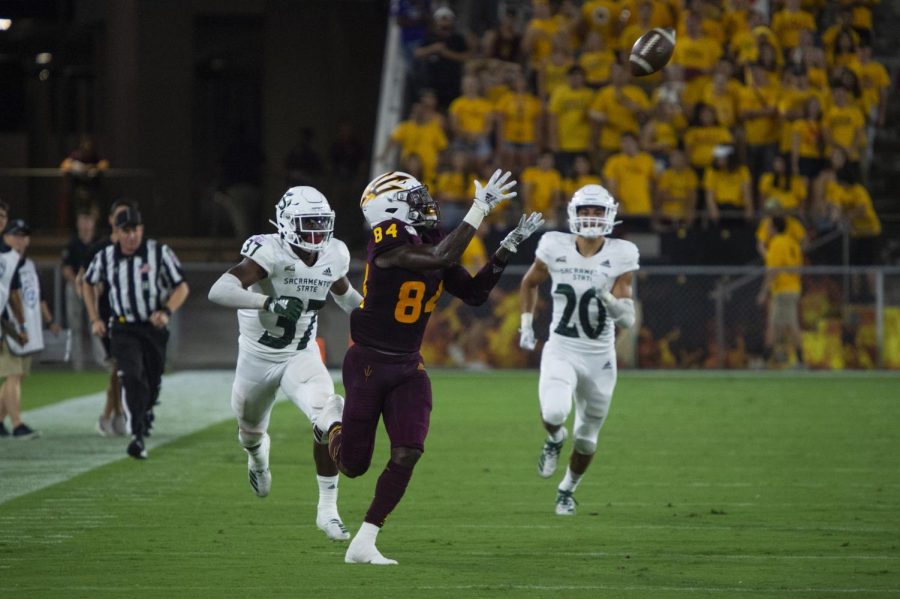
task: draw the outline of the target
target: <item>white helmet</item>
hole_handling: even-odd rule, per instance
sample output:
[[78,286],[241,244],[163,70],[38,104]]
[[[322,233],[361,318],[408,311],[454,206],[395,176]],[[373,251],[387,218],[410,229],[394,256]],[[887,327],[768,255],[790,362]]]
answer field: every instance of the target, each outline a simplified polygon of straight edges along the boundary
[[375,178],[368,184],[361,197],[360,206],[370,227],[390,219],[396,219],[413,226],[423,226],[432,227],[438,224],[440,217],[438,205],[428,192],[427,187],[410,174],[398,171],[392,171]]
[[[612,232],[614,226],[622,221],[615,221],[618,204],[602,185],[591,184],[578,189],[573,195],[567,207],[570,231],[577,235],[590,238],[605,236]],[[578,210],[583,207],[596,207],[604,209],[604,214],[596,216],[579,215]]]
[[290,187],[276,205],[276,221],[269,221],[275,225],[282,239],[294,247],[311,252],[320,252],[327,246],[333,234],[335,215],[324,195],[314,188],[307,186]]

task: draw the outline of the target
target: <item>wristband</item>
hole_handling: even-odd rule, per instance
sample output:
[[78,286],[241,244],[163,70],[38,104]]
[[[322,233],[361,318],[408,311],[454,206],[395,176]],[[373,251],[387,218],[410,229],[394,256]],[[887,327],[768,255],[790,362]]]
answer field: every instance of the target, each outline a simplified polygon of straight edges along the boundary
[[521,327],[524,329],[531,328],[533,323],[533,313],[521,313],[520,319]]
[[463,221],[471,225],[473,228],[478,229],[486,215],[485,212],[476,205],[473,205],[463,219]]
[[172,310],[167,306],[165,306],[160,309],[161,312],[165,313],[167,317],[171,317],[172,315]]

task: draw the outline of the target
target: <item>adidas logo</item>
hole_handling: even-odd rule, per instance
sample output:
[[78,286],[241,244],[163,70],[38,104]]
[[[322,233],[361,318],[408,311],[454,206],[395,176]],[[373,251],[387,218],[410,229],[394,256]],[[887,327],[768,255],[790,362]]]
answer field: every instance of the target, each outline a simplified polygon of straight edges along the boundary
[[332,276],[332,272],[329,266],[323,272],[323,276]]
[[285,267],[285,271],[288,272],[295,272],[295,266],[293,265],[289,265]]
[[607,260],[609,259],[605,260],[599,265],[602,267],[606,267],[610,268],[611,266],[611,264],[609,260]]
[[607,370],[612,369],[612,366],[610,361],[607,361],[603,367],[603,370]]
[[560,257],[557,257],[555,260],[556,263],[565,263],[567,262],[567,258],[564,256]]

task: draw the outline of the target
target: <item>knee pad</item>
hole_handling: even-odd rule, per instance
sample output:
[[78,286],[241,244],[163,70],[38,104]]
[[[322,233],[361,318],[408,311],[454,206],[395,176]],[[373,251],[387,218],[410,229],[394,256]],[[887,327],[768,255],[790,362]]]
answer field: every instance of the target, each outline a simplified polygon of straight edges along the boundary
[[582,455],[593,455],[596,451],[597,445],[595,441],[584,439],[576,438],[573,444],[574,451]]
[[554,407],[549,407],[546,409],[541,409],[541,415],[542,419],[545,423],[556,426],[561,426],[565,424],[566,419],[568,416],[568,410]]
[[404,468],[411,469],[413,468],[423,453],[420,449],[405,447],[392,448],[390,461]]
[[264,432],[257,433],[244,430],[239,428],[238,431],[238,439],[240,444],[244,447],[255,447],[259,444],[266,433]]

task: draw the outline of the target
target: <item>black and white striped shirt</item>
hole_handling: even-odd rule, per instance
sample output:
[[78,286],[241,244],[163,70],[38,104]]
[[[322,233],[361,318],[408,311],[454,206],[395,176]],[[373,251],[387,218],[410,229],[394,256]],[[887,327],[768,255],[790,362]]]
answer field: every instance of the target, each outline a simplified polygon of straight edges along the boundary
[[108,289],[112,322],[127,323],[148,323],[152,313],[162,308],[172,292],[184,279],[180,263],[171,248],[152,239],[148,239],[142,243],[138,250],[130,256],[123,255],[117,244],[110,245],[95,255],[85,274],[85,280],[92,285],[101,283]]

